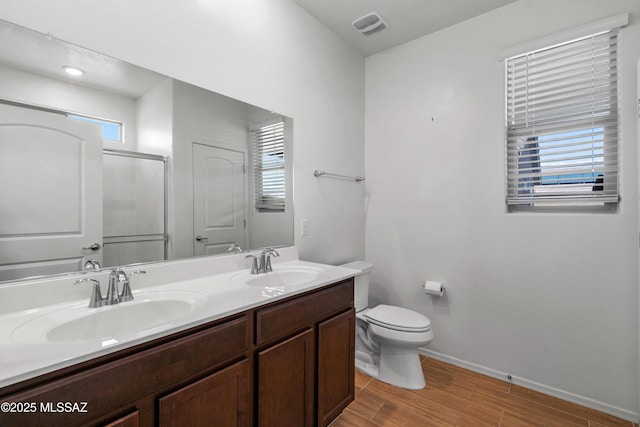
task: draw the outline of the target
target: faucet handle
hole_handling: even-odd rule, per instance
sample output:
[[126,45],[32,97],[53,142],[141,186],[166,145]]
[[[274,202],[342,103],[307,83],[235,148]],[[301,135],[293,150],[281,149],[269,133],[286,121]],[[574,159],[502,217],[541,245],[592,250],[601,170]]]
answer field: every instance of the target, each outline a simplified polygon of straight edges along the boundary
[[137,270],[130,273],[129,277],[122,271],[121,281],[122,287],[119,297],[120,302],[130,301],[134,299],[131,289],[130,284],[130,278],[135,275],[146,274],[146,271],[142,270]]
[[263,250],[264,251],[269,254],[278,258],[279,254],[274,248],[268,247]]
[[93,285],[93,289],[89,304],[89,307],[92,308],[100,307],[105,305],[105,301],[102,296],[100,286],[100,281],[93,279],[86,278],[84,279],[77,280],[73,282],[73,285],[77,285],[81,283],[89,283]]
[[245,258],[251,258],[253,259],[252,263],[251,272],[249,273],[254,274],[258,274],[259,272],[258,260],[256,256],[252,255],[246,255]]
[[279,257],[279,254],[275,249],[271,248],[265,248],[262,253],[262,257],[264,265],[262,267],[263,272],[272,272],[271,260],[271,256]]

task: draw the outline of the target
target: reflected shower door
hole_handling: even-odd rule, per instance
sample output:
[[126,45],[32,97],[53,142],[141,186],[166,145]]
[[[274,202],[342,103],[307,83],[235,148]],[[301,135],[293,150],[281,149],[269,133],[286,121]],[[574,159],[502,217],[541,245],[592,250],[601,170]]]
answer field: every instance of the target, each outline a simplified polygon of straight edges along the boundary
[[165,161],[164,157],[130,152],[105,150],[103,164],[104,184],[103,188],[104,206],[104,267],[119,266],[135,263],[167,260],[166,235],[166,198]]

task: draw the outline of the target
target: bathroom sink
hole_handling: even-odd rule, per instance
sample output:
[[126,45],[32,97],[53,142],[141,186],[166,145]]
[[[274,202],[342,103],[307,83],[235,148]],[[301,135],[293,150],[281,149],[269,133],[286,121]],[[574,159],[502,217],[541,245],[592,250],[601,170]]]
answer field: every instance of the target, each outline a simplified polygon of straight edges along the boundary
[[97,308],[88,308],[85,303],[79,304],[42,315],[19,326],[13,331],[12,338],[22,341],[43,340],[54,342],[69,342],[93,340],[101,340],[103,347],[123,340],[151,334],[168,328],[187,316],[192,311],[203,304],[206,299],[202,293],[188,291],[159,291],[135,294],[133,301]]
[[299,267],[290,269],[278,270],[272,272],[255,275],[253,275],[254,277],[247,280],[246,284],[250,286],[265,287],[283,287],[304,284],[320,278],[321,270]]
[[251,274],[247,272],[236,275],[231,278],[231,282],[262,289],[262,293],[266,296],[271,296],[280,295],[298,286],[306,284],[319,278],[323,273],[323,269],[305,266],[274,266],[272,272],[256,274]]

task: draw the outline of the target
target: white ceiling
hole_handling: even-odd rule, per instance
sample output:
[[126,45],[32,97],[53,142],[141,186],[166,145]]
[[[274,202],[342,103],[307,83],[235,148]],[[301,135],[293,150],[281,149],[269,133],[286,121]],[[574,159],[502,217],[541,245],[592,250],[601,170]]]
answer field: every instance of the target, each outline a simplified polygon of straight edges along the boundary
[[[135,66],[114,58],[59,40],[20,26],[0,20],[0,64],[37,74],[54,79],[118,94],[136,99],[151,89],[166,77],[148,70]],[[61,67],[66,65],[82,69],[86,74],[80,78],[69,77]]]
[[[292,0],[365,56],[374,54],[506,5],[517,0]],[[149,90],[165,77],[129,64],[47,36],[0,20],[0,63],[46,76],[108,91],[135,98]],[[351,22],[373,11],[379,12],[390,28],[365,37],[352,27]],[[86,74],[80,80],[64,75],[61,65],[71,65],[85,70]]]
[[[292,0],[364,55],[369,56],[409,41],[464,21],[514,2],[517,0]],[[352,27],[351,22],[373,11],[379,13],[390,27],[368,36],[364,36]]]

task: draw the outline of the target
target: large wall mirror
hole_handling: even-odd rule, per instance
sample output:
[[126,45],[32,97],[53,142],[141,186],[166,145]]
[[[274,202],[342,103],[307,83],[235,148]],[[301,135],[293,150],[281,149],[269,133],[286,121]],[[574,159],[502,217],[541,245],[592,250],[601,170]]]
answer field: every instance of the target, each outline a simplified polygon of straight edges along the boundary
[[226,253],[235,245],[245,249],[293,245],[292,166],[292,119],[117,60],[4,21],[0,21],[0,281],[147,262]]

